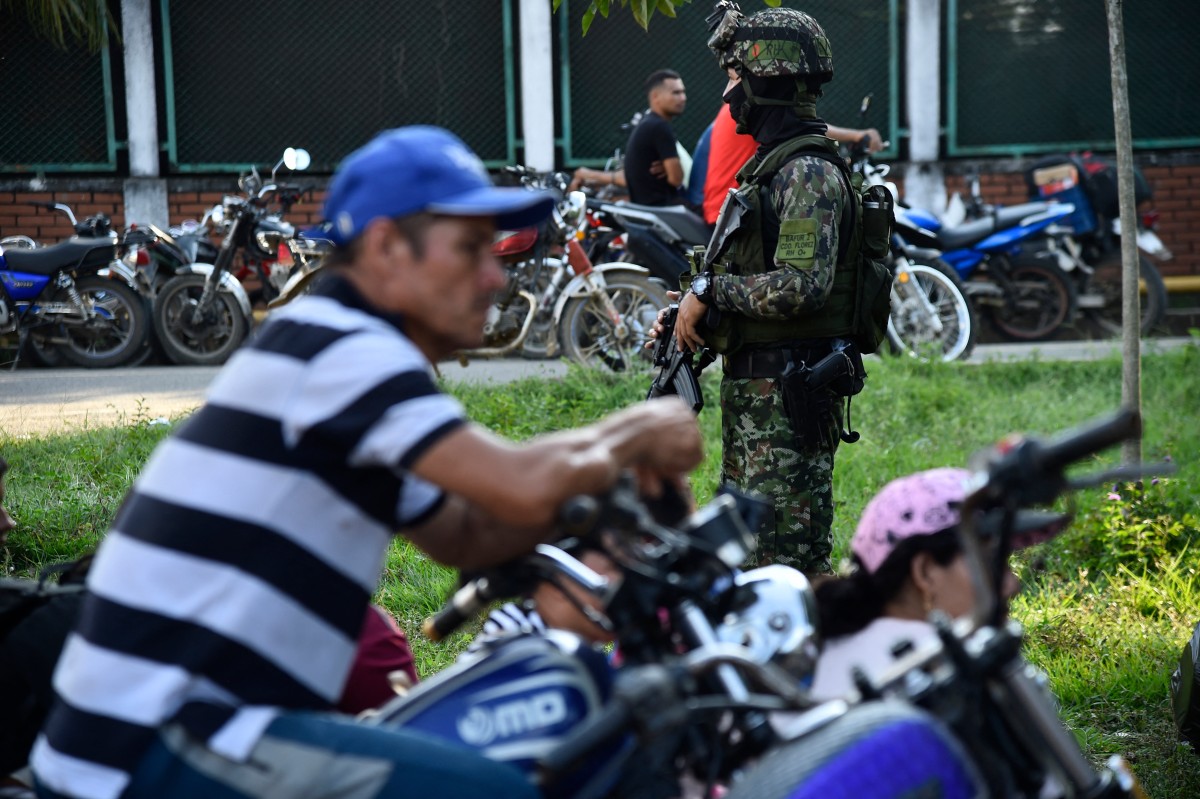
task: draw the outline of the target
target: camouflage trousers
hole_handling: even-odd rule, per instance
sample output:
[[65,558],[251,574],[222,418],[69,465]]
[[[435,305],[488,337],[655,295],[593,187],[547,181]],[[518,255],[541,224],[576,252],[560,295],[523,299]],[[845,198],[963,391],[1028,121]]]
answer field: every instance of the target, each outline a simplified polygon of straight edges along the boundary
[[725,376],[721,382],[722,434],[723,450],[722,479],[745,491],[757,492],[774,505],[774,519],[765,521],[759,533],[755,564],[781,563],[798,569],[807,574],[831,573],[833,503],[832,482],[835,455],[841,422],[841,404],[832,401],[827,442],[798,447],[777,378],[735,379]]

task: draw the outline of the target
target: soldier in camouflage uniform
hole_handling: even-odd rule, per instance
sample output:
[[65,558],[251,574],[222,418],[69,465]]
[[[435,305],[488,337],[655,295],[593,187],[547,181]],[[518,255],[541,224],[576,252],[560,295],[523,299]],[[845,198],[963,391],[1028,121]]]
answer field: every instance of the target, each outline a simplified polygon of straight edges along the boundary
[[[783,562],[810,574],[831,572],[832,476],[841,423],[840,402],[829,396],[824,411],[807,420],[807,435],[800,435],[787,411],[781,378],[788,364],[814,363],[831,351],[829,317],[846,314],[835,285],[840,225],[850,190],[830,159],[804,153],[780,153],[799,137],[824,137],[827,125],[816,116],[815,101],[821,85],[832,78],[831,51],[823,30],[811,16],[789,9],[768,9],[744,18],[734,3],[720,3],[710,44],[731,79],[723,95],[741,132],[751,133],[761,147],[738,175],[740,193],[760,179],[761,220],[737,219],[737,200],[727,196],[708,257],[724,264],[694,276],[680,303],[675,332],[680,346],[695,350],[706,343],[724,354],[721,391],[724,480],[772,499],[775,516],[759,529],[758,562]],[[714,329],[712,309],[720,313],[721,325]],[[773,150],[775,164],[764,164]]]

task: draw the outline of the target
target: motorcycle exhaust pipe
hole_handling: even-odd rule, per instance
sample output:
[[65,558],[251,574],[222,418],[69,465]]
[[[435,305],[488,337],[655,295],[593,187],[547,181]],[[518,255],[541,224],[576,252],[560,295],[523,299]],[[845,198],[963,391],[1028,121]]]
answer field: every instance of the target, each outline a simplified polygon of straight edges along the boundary
[[457,354],[460,362],[469,357],[486,358],[506,355],[514,351],[524,343],[536,314],[537,300],[529,291],[523,289],[518,292],[519,296],[529,304],[529,311],[520,331],[512,341],[505,345],[497,347],[488,347],[461,351]]

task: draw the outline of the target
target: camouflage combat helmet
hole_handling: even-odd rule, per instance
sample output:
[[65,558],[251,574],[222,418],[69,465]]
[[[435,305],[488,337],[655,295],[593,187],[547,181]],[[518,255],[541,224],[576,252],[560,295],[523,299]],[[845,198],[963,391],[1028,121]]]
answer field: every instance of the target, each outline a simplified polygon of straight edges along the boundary
[[708,18],[711,32],[707,45],[717,56],[722,69],[733,67],[741,74],[762,77],[791,76],[804,79],[811,87],[831,81],[833,76],[832,53],[828,38],[819,24],[811,15],[789,8],[769,8],[745,17],[736,3],[722,0]]

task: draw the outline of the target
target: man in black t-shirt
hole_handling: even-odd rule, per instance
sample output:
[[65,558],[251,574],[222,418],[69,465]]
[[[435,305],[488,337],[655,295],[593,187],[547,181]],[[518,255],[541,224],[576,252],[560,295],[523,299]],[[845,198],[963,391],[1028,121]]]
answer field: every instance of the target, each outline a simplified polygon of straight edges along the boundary
[[625,153],[624,174],[632,203],[657,206],[680,204],[686,199],[681,190],[685,176],[670,121],[682,113],[686,105],[686,95],[683,82],[678,73],[672,70],[663,69],[652,73],[646,81],[649,103],[649,109],[630,135]]

